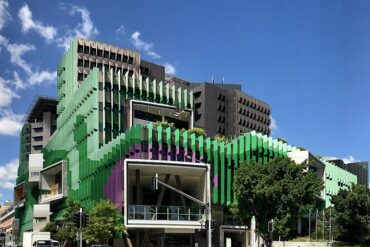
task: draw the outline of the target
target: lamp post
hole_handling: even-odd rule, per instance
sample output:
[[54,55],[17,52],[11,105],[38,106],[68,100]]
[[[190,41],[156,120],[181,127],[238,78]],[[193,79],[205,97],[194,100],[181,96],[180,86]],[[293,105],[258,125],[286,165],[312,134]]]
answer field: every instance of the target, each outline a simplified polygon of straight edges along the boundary
[[308,228],[309,232],[309,242],[311,242],[311,209],[309,209],[309,230]]

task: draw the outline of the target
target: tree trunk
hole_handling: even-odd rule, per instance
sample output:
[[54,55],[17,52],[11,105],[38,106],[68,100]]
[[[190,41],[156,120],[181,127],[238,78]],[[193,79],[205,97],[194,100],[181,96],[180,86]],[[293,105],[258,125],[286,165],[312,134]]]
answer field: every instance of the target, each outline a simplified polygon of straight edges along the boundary
[[128,247],[133,247],[131,240],[130,240],[128,231],[126,229],[124,230],[123,231],[123,238],[126,240]]

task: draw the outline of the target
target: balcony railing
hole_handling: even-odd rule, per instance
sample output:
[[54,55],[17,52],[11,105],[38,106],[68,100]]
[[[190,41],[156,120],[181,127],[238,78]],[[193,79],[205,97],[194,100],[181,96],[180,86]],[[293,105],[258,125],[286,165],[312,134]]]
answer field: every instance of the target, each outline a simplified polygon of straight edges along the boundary
[[50,191],[49,191],[46,193],[41,195],[40,199],[42,199],[39,201],[43,202],[55,200],[57,200],[63,197],[62,187],[57,184],[52,184],[54,185],[50,186]]
[[128,205],[128,220],[151,220],[155,221],[157,220],[180,221],[198,221],[205,218],[205,213],[206,213],[204,208],[196,207],[167,206],[143,205]]

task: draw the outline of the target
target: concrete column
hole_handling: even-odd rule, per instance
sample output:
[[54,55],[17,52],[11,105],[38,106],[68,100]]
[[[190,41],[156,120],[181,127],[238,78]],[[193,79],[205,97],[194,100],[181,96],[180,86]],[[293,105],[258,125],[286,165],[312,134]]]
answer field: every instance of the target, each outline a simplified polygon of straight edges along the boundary
[[256,223],[255,216],[253,216],[251,220],[251,232],[250,230],[251,236],[251,247],[257,247],[256,244]]

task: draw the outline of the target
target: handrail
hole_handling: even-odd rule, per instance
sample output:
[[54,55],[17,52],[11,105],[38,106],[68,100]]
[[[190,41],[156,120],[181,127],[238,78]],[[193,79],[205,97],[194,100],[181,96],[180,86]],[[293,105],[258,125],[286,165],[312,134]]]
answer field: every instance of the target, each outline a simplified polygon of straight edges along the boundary
[[154,220],[154,221],[158,220],[181,221],[198,221],[205,218],[206,213],[204,207],[195,207],[173,206],[168,206],[146,205],[128,205],[128,219],[131,220]]

